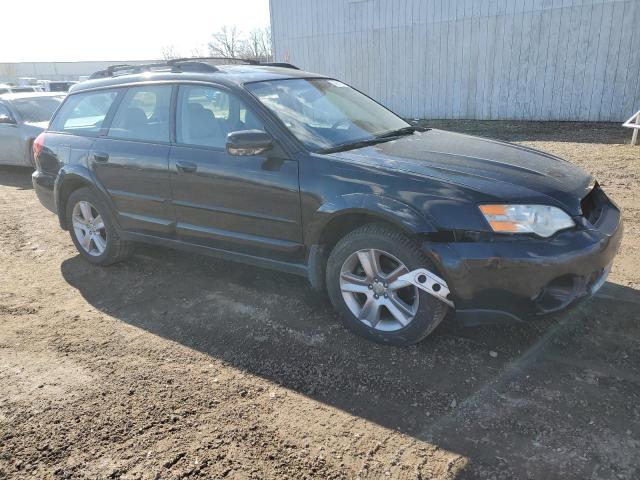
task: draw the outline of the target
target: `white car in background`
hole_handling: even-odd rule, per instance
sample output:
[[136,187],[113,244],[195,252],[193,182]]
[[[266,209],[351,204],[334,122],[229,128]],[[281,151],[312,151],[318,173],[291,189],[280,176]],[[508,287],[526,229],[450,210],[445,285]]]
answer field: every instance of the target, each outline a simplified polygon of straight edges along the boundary
[[42,92],[45,90],[40,86],[31,85],[23,86],[17,86],[6,84],[0,84],[0,94],[11,93],[15,93],[38,92]]
[[30,91],[26,93],[10,93],[0,94],[0,164],[26,166],[34,166],[32,156],[32,145],[35,138],[47,128],[50,119],[64,98],[64,94],[57,93],[37,92]]

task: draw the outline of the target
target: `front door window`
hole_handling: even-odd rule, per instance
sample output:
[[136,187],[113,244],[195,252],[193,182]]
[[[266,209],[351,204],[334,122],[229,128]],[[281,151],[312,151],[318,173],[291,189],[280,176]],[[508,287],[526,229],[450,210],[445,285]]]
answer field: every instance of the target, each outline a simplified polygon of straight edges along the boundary
[[248,109],[243,101],[223,90],[212,87],[196,86],[180,86],[177,116],[177,142],[186,145],[210,147],[224,149],[228,133],[241,130],[253,129],[264,130],[262,122]]

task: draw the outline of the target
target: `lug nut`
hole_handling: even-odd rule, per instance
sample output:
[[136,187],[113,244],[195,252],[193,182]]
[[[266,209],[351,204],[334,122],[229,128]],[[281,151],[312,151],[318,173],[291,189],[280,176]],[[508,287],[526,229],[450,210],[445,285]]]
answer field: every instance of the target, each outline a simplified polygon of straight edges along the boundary
[[371,284],[369,284],[368,287],[369,289],[373,289],[373,285]]
[[388,295],[386,294],[384,294],[384,298],[388,298]]
[[379,295],[378,294],[374,294],[374,298],[377,299],[379,298]]

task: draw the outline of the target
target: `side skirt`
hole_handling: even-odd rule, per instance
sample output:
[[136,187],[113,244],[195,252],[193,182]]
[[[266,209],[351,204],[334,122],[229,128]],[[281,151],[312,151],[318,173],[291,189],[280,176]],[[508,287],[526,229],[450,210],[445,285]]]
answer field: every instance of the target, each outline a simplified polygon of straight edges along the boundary
[[177,240],[164,238],[137,233],[123,232],[122,235],[125,239],[133,241],[167,247],[189,252],[201,254],[213,257],[259,267],[266,268],[283,272],[301,276],[308,278],[308,267],[305,265],[286,262],[262,257],[199,245],[187,243]]

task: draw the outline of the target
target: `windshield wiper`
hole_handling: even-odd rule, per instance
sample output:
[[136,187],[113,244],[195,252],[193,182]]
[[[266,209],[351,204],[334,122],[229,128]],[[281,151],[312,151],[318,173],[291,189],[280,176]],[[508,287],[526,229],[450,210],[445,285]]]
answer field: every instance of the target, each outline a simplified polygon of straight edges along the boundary
[[418,127],[410,126],[405,127],[383,133],[369,139],[361,140],[352,142],[348,142],[321,150],[320,153],[332,153],[360,148],[384,142],[393,140],[401,136],[413,134],[415,131],[424,131]]
[[348,142],[324,149],[319,152],[324,154],[328,153],[332,153],[354,149],[361,148],[379,143],[382,143],[393,139],[395,137],[382,137],[378,136],[363,140]]
[[397,129],[375,136],[377,137],[375,138],[383,138],[394,137],[412,134],[417,130],[417,128],[413,126],[409,126]]

